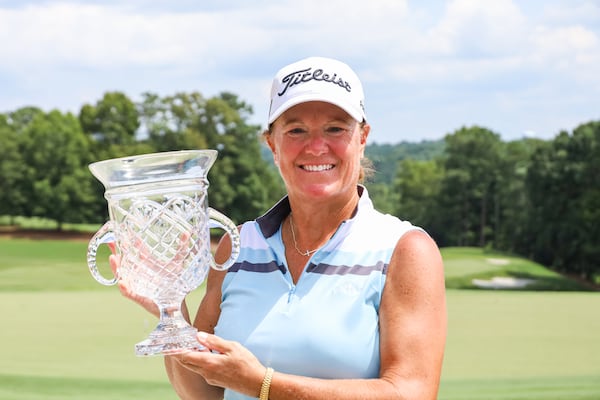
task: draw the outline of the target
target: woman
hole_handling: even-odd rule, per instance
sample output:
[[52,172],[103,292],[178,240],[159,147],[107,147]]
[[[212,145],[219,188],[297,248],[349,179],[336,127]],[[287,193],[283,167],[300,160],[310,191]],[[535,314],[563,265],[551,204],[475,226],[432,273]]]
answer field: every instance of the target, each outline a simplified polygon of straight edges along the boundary
[[[435,399],[438,391],[446,334],[446,315],[443,265],[437,245],[422,229],[375,210],[361,181],[363,174],[361,163],[370,129],[364,111],[362,87],[356,75],[347,65],[332,59],[312,57],[289,65],[278,72],[273,82],[268,130],[264,135],[287,188],[287,196],[259,219],[244,223],[240,229],[242,250],[236,264],[226,272],[210,271],[205,294],[193,323],[199,329],[198,342],[209,350],[165,356],[166,371],[173,386],[182,399],[387,399]],[[226,238],[220,243],[215,257],[219,262],[229,257],[230,243]],[[121,291],[156,314],[156,310],[147,300],[138,298],[121,283]],[[115,268],[119,261],[114,256],[111,262]]]

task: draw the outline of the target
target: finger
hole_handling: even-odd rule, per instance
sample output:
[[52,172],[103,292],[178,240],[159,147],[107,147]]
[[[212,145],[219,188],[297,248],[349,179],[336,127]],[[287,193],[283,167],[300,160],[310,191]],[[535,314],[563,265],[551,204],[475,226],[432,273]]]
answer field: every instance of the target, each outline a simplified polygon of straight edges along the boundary
[[134,292],[132,290],[128,283],[123,279],[119,279],[117,284],[120,292],[123,296],[134,301],[135,302],[145,307],[144,305],[144,301],[145,299],[138,295]]
[[146,243],[142,241],[141,237],[135,236],[133,245],[137,252],[137,255],[140,260],[146,260],[150,258],[152,251],[153,250],[149,249]]
[[109,262],[112,272],[115,277],[118,276],[118,272],[117,272],[121,261],[121,257],[114,253],[109,256]]
[[192,247],[190,244],[191,233],[187,232],[182,232],[179,239],[178,244],[178,248],[171,262],[176,265],[181,265],[188,256],[189,252]]
[[200,344],[213,352],[224,354],[231,350],[231,342],[223,339],[215,335],[200,331],[197,335],[197,339]]
[[191,369],[191,365],[188,359],[186,359],[185,354],[188,354],[186,353],[172,353],[164,352],[163,355],[164,357],[175,361],[181,365],[186,368]]
[[108,242],[106,243],[110,250],[112,254],[116,254],[116,243],[114,242]]
[[181,353],[170,355],[165,353],[165,356],[173,359],[177,362],[183,367],[195,373],[202,375],[203,373],[203,367],[207,365],[207,360],[203,354],[206,355],[206,351],[190,351],[188,352]]
[[118,287],[122,295],[128,298],[132,298],[135,296],[134,295],[127,284],[124,280],[120,279],[118,282]]

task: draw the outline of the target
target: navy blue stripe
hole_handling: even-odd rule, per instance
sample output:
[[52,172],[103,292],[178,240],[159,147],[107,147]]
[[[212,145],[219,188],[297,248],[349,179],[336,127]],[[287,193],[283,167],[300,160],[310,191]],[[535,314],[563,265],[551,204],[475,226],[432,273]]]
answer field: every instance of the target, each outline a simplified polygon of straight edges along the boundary
[[283,266],[279,265],[274,261],[266,263],[251,263],[247,261],[234,263],[228,270],[228,272],[237,272],[240,270],[252,272],[265,273],[273,272],[279,270],[285,274],[286,270]]
[[288,197],[285,196],[263,215],[256,220],[264,237],[268,238],[274,235],[280,228],[283,221],[290,213],[291,209]]
[[374,272],[381,272],[386,275],[388,265],[382,261],[378,261],[375,265],[369,266],[356,265],[352,266],[338,265],[333,265],[321,263],[316,265],[311,263],[307,269],[307,272],[329,275],[368,275]]

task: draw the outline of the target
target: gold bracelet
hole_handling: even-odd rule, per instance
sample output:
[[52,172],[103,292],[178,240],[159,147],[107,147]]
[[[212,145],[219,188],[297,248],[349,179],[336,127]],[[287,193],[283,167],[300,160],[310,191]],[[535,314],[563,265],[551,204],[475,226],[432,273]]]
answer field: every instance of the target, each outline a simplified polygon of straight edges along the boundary
[[270,384],[271,386],[272,377],[274,372],[273,368],[269,367],[268,367],[265,374],[261,387],[260,391],[259,400],[268,400],[269,398]]

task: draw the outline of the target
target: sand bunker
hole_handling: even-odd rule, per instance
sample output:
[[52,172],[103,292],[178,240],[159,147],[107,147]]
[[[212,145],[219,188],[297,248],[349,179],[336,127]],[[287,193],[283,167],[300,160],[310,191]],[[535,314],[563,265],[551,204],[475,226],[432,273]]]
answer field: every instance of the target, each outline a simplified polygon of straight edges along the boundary
[[508,265],[510,262],[510,260],[501,258],[486,258],[486,261],[491,264],[496,265]]
[[528,279],[509,277],[493,277],[491,280],[473,279],[472,282],[475,286],[480,288],[495,289],[516,289],[523,288],[532,283],[536,281],[532,279]]

